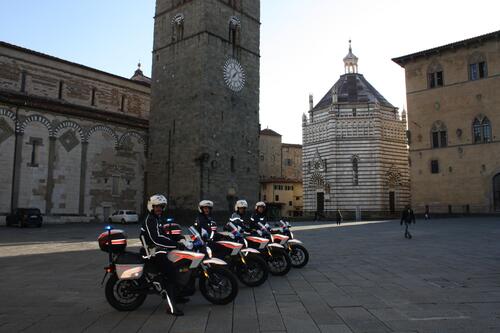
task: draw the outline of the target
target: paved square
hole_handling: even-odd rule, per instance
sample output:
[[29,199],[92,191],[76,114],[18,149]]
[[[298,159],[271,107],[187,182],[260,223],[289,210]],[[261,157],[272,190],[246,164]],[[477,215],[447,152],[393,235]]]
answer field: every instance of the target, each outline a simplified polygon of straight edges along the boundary
[[[291,271],[286,277],[273,277],[263,286],[253,289],[241,286],[239,294],[233,305],[213,306],[197,294],[183,308],[187,316],[176,319],[165,314],[165,306],[157,296],[151,296],[139,310],[131,313],[118,313],[106,303],[100,283],[107,256],[98,250],[95,240],[102,225],[52,225],[37,229],[0,228],[0,265],[1,269],[0,306],[0,332],[188,332],[460,332],[500,332],[500,220],[496,218],[466,218],[425,221],[420,220],[413,231],[414,239],[406,240],[397,221],[353,226],[346,224],[340,227],[321,225],[315,229],[295,231],[296,237],[303,240],[311,253],[311,261],[305,269]],[[137,225],[124,227],[134,239],[137,235]]]

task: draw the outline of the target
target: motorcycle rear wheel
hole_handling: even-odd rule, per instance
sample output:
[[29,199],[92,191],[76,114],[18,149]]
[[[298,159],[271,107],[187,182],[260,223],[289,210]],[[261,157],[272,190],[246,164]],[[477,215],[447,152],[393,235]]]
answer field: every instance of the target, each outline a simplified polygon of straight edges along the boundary
[[208,269],[208,278],[203,274],[200,275],[199,280],[199,288],[202,295],[210,302],[217,305],[224,305],[233,301],[238,293],[238,283],[233,273],[226,269],[221,267],[212,267]]
[[237,275],[240,281],[247,286],[252,287],[260,286],[266,281],[268,277],[268,273],[269,269],[265,260],[257,256],[249,256],[245,258],[246,264],[241,263],[237,269]]
[[130,289],[139,287],[139,280],[119,280],[116,274],[112,274],[109,278],[106,284],[105,289],[105,295],[108,302],[112,307],[119,311],[131,311],[135,310],[141,306],[144,302],[148,294],[135,291],[130,291]]
[[291,258],[291,263],[294,268],[301,268],[305,266],[308,263],[309,259],[309,254],[306,248],[300,244],[296,244],[291,246],[291,251],[289,252],[290,260]]
[[268,257],[267,260],[269,271],[272,275],[278,276],[282,276],[287,274],[290,270],[292,266],[290,258],[287,253],[284,249],[273,249],[272,252],[272,256]]

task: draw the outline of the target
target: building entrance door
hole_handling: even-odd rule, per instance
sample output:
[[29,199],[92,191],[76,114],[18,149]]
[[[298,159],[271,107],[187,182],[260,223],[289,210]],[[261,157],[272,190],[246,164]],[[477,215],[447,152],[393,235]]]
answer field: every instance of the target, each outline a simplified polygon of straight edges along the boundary
[[396,192],[392,191],[390,192],[389,193],[389,203],[390,213],[395,213],[395,193]]
[[317,192],[317,213],[322,215],[324,212],[324,192]]
[[500,211],[500,174],[497,174],[493,179],[493,185],[494,203],[494,207],[495,211]]

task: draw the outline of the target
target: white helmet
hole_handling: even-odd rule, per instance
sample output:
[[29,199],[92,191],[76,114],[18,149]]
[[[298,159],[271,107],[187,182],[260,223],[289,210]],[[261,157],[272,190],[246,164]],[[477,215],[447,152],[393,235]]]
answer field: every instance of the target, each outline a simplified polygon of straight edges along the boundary
[[266,208],[266,204],[263,202],[257,202],[255,206],[255,210],[259,209],[257,208],[260,207]]
[[238,200],[235,205],[235,210],[237,213],[238,209],[239,208],[248,208],[248,204],[246,200]]
[[212,201],[208,200],[201,200],[198,205],[198,209],[200,213],[203,213],[202,208],[204,207],[208,207],[212,209],[214,205]]
[[148,211],[152,211],[154,206],[159,206],[163,205],[165,207],[163,208],[165,211],[167,204],[167,200],[165,197],[165,196],[158,194],[151,196],[149,200],[147,205]]

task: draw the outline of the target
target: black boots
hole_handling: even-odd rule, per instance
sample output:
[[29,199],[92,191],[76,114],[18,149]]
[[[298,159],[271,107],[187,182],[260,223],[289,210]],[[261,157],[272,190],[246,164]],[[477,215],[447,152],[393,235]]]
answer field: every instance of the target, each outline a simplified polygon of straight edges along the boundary
[[173,284],[168,284],[167,287],[167,292],[165,298],[167,302],[167,313],[176,316],[183,316],[184,314],[181,310],[177,308],[176,304],[182,302],[178,302],[178,297],[176,297],[176,286]]

